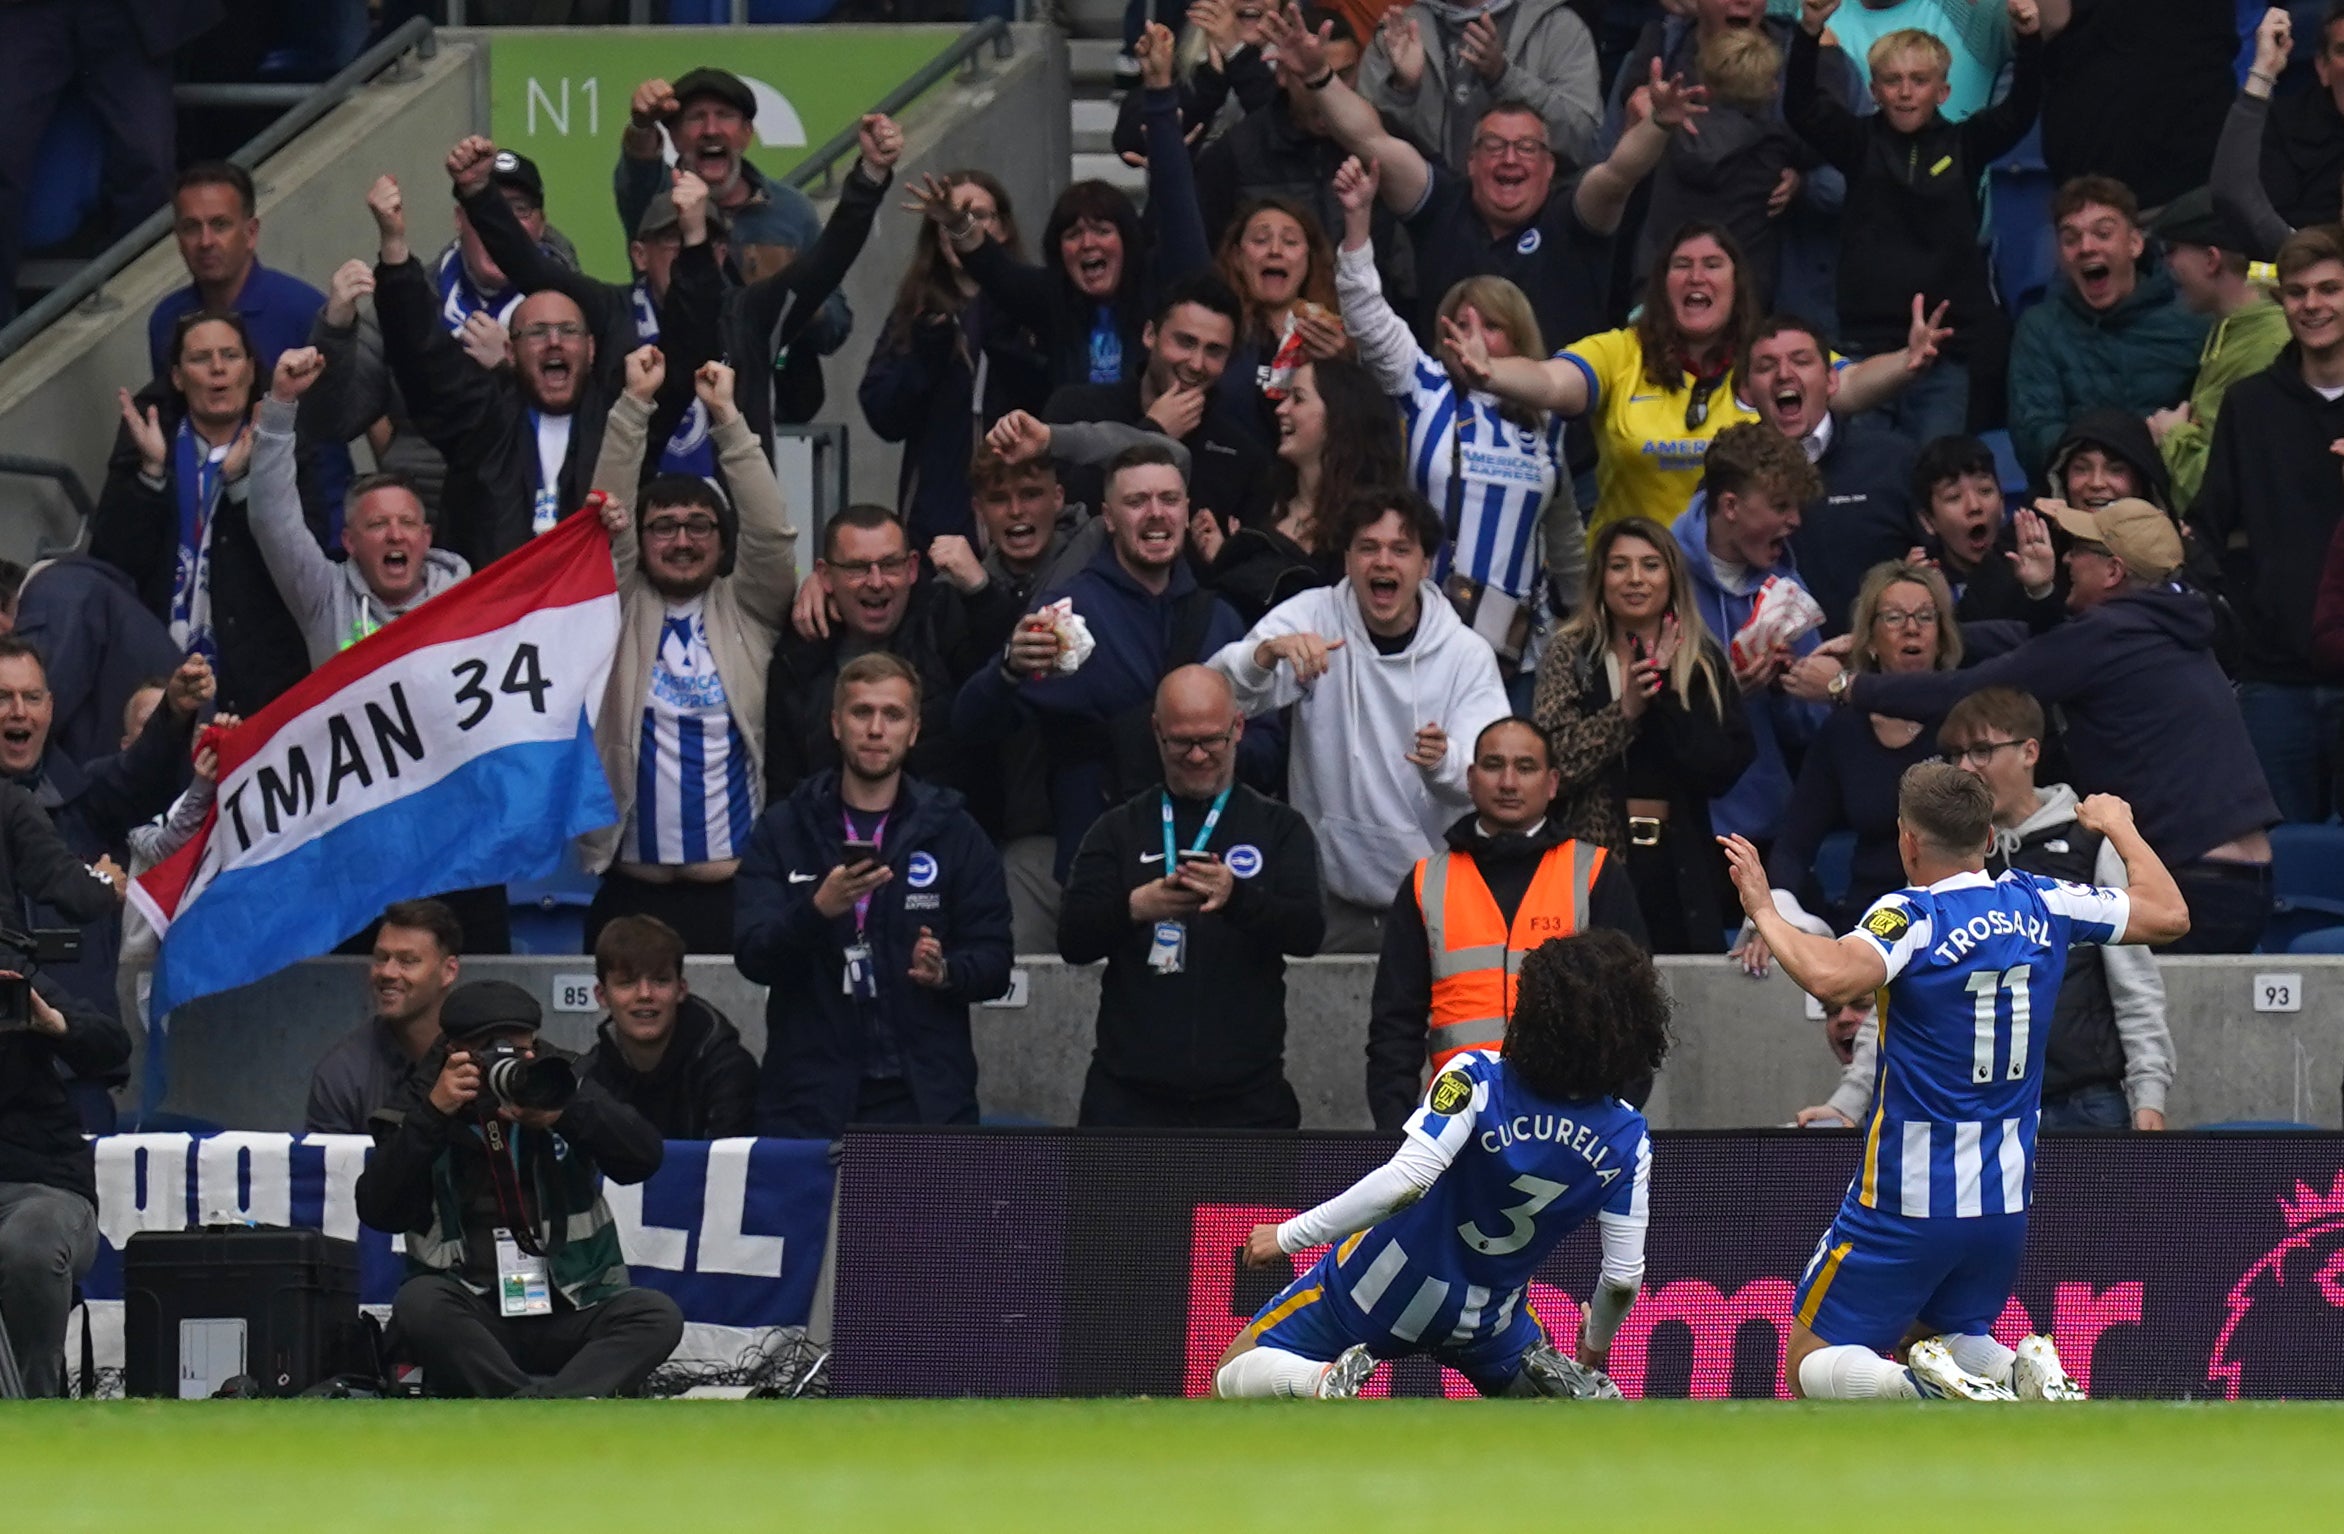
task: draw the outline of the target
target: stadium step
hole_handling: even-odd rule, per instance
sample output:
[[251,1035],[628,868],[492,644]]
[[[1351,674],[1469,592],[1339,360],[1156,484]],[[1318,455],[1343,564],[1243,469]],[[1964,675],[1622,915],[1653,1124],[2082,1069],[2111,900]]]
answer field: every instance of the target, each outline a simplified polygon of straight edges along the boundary
[[[1118,93],[1114,76],[1114,61],[1121,48],[1119,29],[1104,36],[1078,36],[1067,39],[1073,99],[1070,104],[1071,145],[1070,177],[1074,180],[1099,179],[1119,187],[1144,206],[1146,181],[1144,170],[1125,164],[1112,148],[1112,133],[1118,114]],[[1085,30],[1097,31],[1102,24],[1097,15],[1072,17]]]

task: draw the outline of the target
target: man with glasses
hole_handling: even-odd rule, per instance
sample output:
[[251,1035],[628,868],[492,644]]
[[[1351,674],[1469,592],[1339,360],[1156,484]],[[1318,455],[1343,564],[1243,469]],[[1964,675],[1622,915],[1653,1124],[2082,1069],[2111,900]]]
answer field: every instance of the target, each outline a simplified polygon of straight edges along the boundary
[[[1447,829],[1445,847],[1420,860],[1402,883],[1386,917],[1372,996],[1367,1053],[1367,1098],[1378,1130],[1398,1131],[1417,1108],[1426,1079],[1465,1051],[1500,1049],[1513,1006],[1522,960],[1546,940],[1607,926],[1646,946],[1647,931],[1625,860],[1573,837],[1547,814],[1560,785],[1547,737],[1532,721],[1510,714],[1481,729],[1465,776],[1474,809]],[[1648,1075],[1627,1100],[1640,1107],[1652,1083]]]
[[594,484],[611,498],[604,507],[621,601],[622,639],[596,723],[597,747],[621,817],[619,824],[582,840],[584,862],[603,879],[588,913],[584,947],[591,953],[603,926],[621,915],[654,916],[683,937],[688,953],[733,952],[733,880],[760,810],[767,658],[794,595],[796,536],[757,438],[736,403],[732,370],[707,362],[690,382],[736,497],[732,573],[721,574],[727,549],[718,493],[705,479],[664,474],[635,489],[666,367],[658,348],[645,346],[626,358],[626,390],[610,414]]
[[617,383],[594,372],[596,342],[575,299],[556,291],[531,294],[511,313],[512,368],[481,368],[441,323],[437,293],[409,247],[400,186],[387,174],[375,182],[367,197],[380,236],[374,290],[385,358],[417,432],[447,460],[439,523],[448,545],[478,570],[550,529],[582,503]]
[[1785,693],[1896,718],[1924,721],[1941,717],[1965,696],[1997,685],[2023,691],[2064,716],[2064,746],[2080,790],[2118,794],[2132,803],[2143,836],[2172,873],[2191,911],[2191,931],[2167,950],[2176,953],[2252,952],[2271,913],[2270,826],[2280,818],[2227,678],[2212,652],[2216,618],[2206,597],[2174,581],[2185,552],[2172,519],[2146,501],[2124,497],[2094,512],[2047,500],[2039,509],[2075,540],[2065,556],[2070,620],[2032,639],[2016,624],[1973,624],[1963,638],[1978,662],[1955,671],[1849,674],[1832,653],[1815,654],[1783,674]]
[[830,698],[835,679],[845,665],[865,653],[886,652],[903,659],[919,678],[922,697],[921,728],[905,770],[927,782],[956,786],[959,775],[951,716],[953,694],[960,682],[991,657],[971,639],[967,610],[960,593],[949,581],[926,578],[900,517],[886,507],[864,503],[849,506],[826,522],[812,578],[819,591],[798,603],[800,623],[786,630],[772,654],[765,695],[765,782],[768,801],[777,803],[815,774],[839,764],[839,748],[830,728]]
[[1058,927],[1059,952],[1070,963],[1108,962],[1101,986],[1095,1052],[1082,1097],[1079,1123],[1087,1128],[1298,1128],[1300,1105],[1284,1074],[1285,957],[1316,954],[1325,928],[1315,836],[1300,813],[1237,782],[1237,746],[1246,728],[1227,679],[1201,664],[1172,670],[1157,687],[1150,721],[1164,780],[1109,811],[1085,835],[1068,876]]
[[1472,131],[1462,177],[1387,130],[1374,105],[1343,82],[1297,11],[1290,7],[1265,19],[1284,73],[1294,74],[1318,96],[1330,133],[1345,151],[1380,166],[1382,202],[1403,220],[1415,244],[1418,304],[1414,322],[1420,342],[1435,348],[1437,307],[1454,283],[1475,275],[1504,276],[1528,295],[1547,343],[1558,346],[1607,328],[1613,237],[1632,192],[1659,162],[1672,132],[1699,108],[1673,89],[1662,90],[1660,110],[1641,109],[1608,158],[1567,179],[1558,177],[1546,119],[1536,107],[1518,98],[1499,99],[1481,113]]

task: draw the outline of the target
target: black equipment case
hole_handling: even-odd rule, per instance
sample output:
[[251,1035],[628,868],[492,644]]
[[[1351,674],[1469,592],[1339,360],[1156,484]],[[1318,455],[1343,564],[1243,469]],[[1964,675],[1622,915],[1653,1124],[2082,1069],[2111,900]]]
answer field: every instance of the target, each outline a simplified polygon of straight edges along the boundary
[[243,1373],[257,1381],[262,1396],[289,1397],[348,1368],[368,1367],[359,1314],[358,1245],[309,1229],[217,1226],[194,1230],[141,1232],[130,1236],[123,1253],[125,1393],[133,1397],[208,1397],[229,1378]]

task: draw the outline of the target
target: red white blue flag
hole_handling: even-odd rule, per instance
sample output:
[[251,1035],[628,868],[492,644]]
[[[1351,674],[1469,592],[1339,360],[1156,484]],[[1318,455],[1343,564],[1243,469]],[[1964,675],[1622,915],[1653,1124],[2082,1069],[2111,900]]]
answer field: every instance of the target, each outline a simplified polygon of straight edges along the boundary
[[131,898],[163,938],[150,1007],[152,1017],[198,997],[246,984],[340,944],[395,901],[558,872],[569,840],[618,818],[593,740],[593,723],[615,655],[621,622],[607,535],[597,515],[583,512],[337,655],[228,736],[221,748],[217,799],[194,840],[132,885]]

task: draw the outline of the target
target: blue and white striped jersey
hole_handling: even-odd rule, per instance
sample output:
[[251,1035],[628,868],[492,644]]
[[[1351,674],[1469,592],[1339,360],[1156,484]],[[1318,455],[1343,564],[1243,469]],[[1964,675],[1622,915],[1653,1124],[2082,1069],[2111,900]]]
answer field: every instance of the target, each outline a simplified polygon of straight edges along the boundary
[[1592,1217],[1633,1230],[1639,1253],[1648,1206],[1651,1144],[1642,1113],[1615,1098],[1558,1104],[1536,1096],[1493,1050],[1454,1056],[1406,1127],[1406,1134],[1448,1164],[1415,1203],[1341,1243],[1329,1268],[1328,1293],[1395,1338],[1410,1343],[1458,1345],[1505,1330],[1539,1266],[1563,1239]]
[[1420,355],[1411,370],[1409,390],[1396,396],[1405,426],[1407,462],[1413,483],[1446,520],[1454,481],[1462,479],[1453,537],[1443,546],[1433,578],[1442,580],[1454,569],[1523,601],[1534,597],[1543,566],[1538,524],[1559,477],[1567,472],[1562,447],[1563,420],[1550,414],[1541,427],[1526,427],[1504,416],[1495,395],[1459,391],[1437,360]]
[[2013,870],[1997,878],[1973,871],[1885,896],[1872,906],[1855,930],[1886,959],[1873,1109],[1856,1191],[1862,1205],[1914,1218],[1983,1216],[2023,1212],[2028,1207],[2046,1045],[2070,945],[2116,942],[2128,925],[2130,900],[2124,891],[2079,885]]
[[640,726],[635,798],[622,844],[624,860],[645,864],[673,865],[729,859],[742,855],[759,812],[760,784],[707,640],[703,596],[668,607]]

